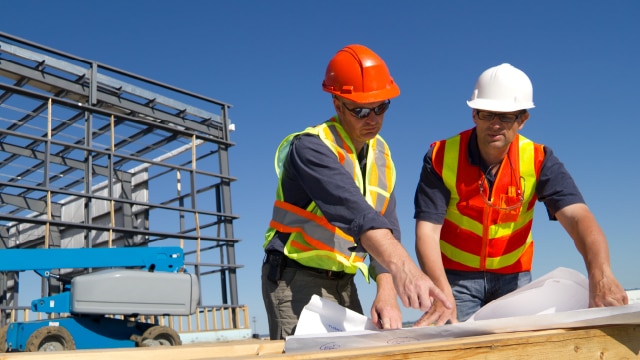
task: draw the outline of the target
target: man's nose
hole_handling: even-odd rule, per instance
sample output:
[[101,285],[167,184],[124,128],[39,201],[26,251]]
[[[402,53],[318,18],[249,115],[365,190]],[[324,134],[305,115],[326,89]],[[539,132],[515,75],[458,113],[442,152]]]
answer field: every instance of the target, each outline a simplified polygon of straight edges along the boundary
[[371,111],[369,115],[365,120],[366,122],[375,123],[379,121],[382,121],[384,114],[377,115],[375,112]]

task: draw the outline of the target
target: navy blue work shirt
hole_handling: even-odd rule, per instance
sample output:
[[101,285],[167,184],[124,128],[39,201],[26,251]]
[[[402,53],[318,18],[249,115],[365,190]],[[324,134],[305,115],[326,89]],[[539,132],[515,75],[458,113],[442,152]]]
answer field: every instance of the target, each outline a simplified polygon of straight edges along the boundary
[[[544,203],[550,220],[556,220],[555,213],[566,206],[578,203],[584,203],[584,199],[573,179],[562,163],[554,154],[551,148],[544,146],[545,156],[535,191],[539,201]],[[446,215],[446,211],[451,195],[450,191],[445,185],[442,178],[434,169],[432,163],[432,147],[430,147],[423,159],[423,165],[414,198],[414,204],[415,208],[414,219],[426,221],[436,224],[443,224]],[[482,160],[477,142],[477,136],[475,128],[469,138],[468,154],[470,162],[473,166],[478,166],[483,173],[487,173],[488,166]],[[487,176],[488,181],[492,180]]]

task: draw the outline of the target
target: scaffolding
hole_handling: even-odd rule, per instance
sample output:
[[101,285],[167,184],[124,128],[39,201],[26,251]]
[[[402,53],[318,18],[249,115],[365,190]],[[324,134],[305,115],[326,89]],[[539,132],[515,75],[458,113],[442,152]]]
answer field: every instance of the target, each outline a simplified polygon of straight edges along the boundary
[[[180,246],[184,249],[186,270],[197,275],[201,286],[200,308],[238,306],[236,270],[243,266],[236,263],[233,223],[238,217],[232,213],[230,184],[235,180],[229,173],[230,132],[234,129],[228,117],[229,104],[121,70],[98,62],[84,59],[0,32],[0,248],[120,247],[125,246]],[[19,308],[20,273],[0,273],[2,325],[9,321],[8,314]],[[41,296],[47,296],[60,291],[59,284],[51,280],[41,282]],[[58,269],[61,274],[71,269]]]

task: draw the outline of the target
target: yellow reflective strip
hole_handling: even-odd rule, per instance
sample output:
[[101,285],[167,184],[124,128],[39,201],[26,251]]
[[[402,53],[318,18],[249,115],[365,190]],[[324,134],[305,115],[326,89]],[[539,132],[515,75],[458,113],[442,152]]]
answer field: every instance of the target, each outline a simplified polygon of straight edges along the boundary
[[[523,210],[527,209],[534,196],[537,180],[535,166],[535,144],[530,140],[520,135],[520,166],[521,175],[525,180],[524,188],[525,194],[525,201],[523,206]],[[532,206],[530,212],[534,211]]]
[[[354,151],[354,147],[349,140],[348,136],[342,127],[337,123],[329,123],[325,128],[325,133],[322,139],[332,150],[336,155],[344,159],[344,163],[342,164],[353,177],[355,182],[356,182],[362,191],[362,178]],[[350,153],[345,149],[350,149],[352,153]]]
[[440,241],[440,248],[442,253],[448,257],[467,266],[475,268],[480,268],[480,257],[476,255],[463,251],[441,240]]
[[308,266],[321,268],[322,265],[326,266],[326,262],[314,261],[319,259],[328,258],[340,263],[343,267],[342,269],[335,268],[335,271],[344,271],[350,274],[355,274],[359,269],[363,274],[367,282],[369,282],[368,266],[363,262],[352,262],[332,252],[320,250],[312,250],[304,252],[291,252],[290,249],[287,245],[284,250],[284,254],[288,257]]
[[395,169],[390,157],[389,150],[386,144],[382,138],[379,136],[370,141],[370,149],[367,161],[367,179],[369,179],[367,186],[368,192],[367,196],[369,196],[371,200],[370,204],[379,212],[385,211],[391,191],[392,191],[395,179]]
[[[506,236],[512,233],[514,229],[520,228],[529,222],[533,217],[533,211],[526,212],[523,208],[516,222],[489,226],[488,232],[491,238]],[[482,236],[483,225],[469,218],[462,216],[456,209],[449,208],[447,218],[449,220],[461,228],[475,234],[480,237]]]
[[451,196],[447,211],[447,219],[453,222],[459,227],[467,230],[482,238],[483,233],[483,228],[482,224],[460,214],[457,207],[460,197],[457,191],[457,186],[456,182],[460,147],[461,136],[458,135],[446,141],[444,148],[444,162],[442,172],[442,177],[445,184],[450,190]]
[[444,152],[444,162],[442,172],[443,180],[448,189],[453,189],[450,193],[453,201],[449,202],[455,204],[458,202],[459,198],[457,191],[456,181],[459,157],[460,143],[461,136],[458,135],[446,141]]
[[371,188],[370,190],[375,192],[378,193],[383,196],[388,197],[390,196],[390,193],[386,190],[388,189],[384,189],[377,187],[371,186]]
[[507,266],[511,265],[517,261],[525,251],[532,241],[531,235],[529,237],[526,243],[520,247],[510,253],[494,258],[486,258],[486,269],[496,269],[503,268]]
[[276,233],[276,229],[269,227],[271,228],[268,228],[265,234],[265,240],[263,244],[263,248],[266,249],[267,246]]
[[[480,257],[461,250],[443,241],[440,241],[441,252],[450,258],[464,265],[475,268],[479,268],[480,261]],[[511,265],[516,262],[525,251],[532,241],[531,236],[525,244],[512,252],[495,258],[486,258],[486,269],[499,269]]]
[[[522,209],[516,222],[492,225],[488,227],[488,233],[491,238],[506,236],[512,233],[514,229],[520,228],[533,219],[533,209],[530,211],[526,211]],[[481,237],[483,228],[482,224],[460,214],[455,206],[450,206],[448,209],[447,219],[449,220],[461,228],[471,232],[480,237]]]
[[275,206],[271,223],[271,226],[282,232],[302,235],[297,241],[303,246],[316,249],[328,249],[339,252],[347,256],[353,252],[349,249],[355,244],[353,238],[329,223],[323,218],[315,214],[305,212],[301,215],[294,212],[296,208],[285,203],[281,206]]
[[454,202],[452,201],[450,206],[448,207],[447,214],[446,218],[461,228],[469,231],[475,234],[481,238],[483,234],[483,228],[482,224],[470,218],[464,216],[459,213],[456,207]]

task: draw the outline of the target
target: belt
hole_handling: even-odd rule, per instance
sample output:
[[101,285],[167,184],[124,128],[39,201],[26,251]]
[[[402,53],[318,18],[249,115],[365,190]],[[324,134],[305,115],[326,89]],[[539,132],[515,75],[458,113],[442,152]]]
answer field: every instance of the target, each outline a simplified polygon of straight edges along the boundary
[[[353,274],[349,274],[343,271],[335,271],[317,268],[312,267],[304,265],[294,260],[288,258],[280,253],[281,254],[277,254],[282,257],[282,261],[284,262],[284,267],[293,268],[310,272],[322,275],[329,279],[341,279],[347,276],[353,276]],[[271,255],[272,257],[273,252],[269,251],[266,255],[265,260],[266,263],[271,263],[269,262]]]

